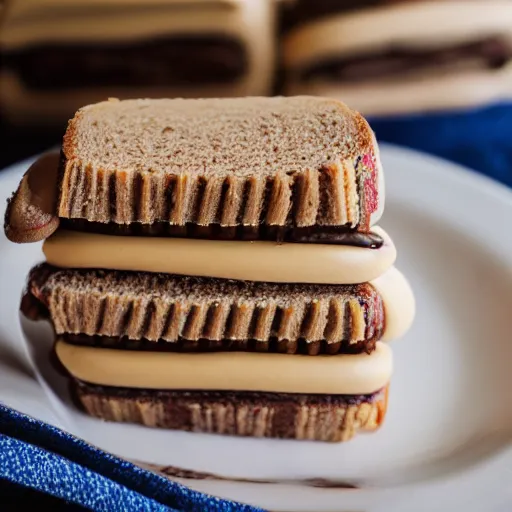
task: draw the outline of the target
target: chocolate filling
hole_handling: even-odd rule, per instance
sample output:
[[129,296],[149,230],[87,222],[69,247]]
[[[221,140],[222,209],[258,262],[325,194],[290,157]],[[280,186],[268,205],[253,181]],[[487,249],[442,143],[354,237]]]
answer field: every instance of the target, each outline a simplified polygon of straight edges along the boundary
[[341,342],[329,343],[324,340],[320,341],[307,341],[303,339],[296,341],[272,339],[268,341],[248,340],[211,340],[203,339],[195,341],[182,338],[175,342],[170,342],[165,340],[151,341],[146,339],[132,340],[125,337],[91,336],[84,334],[65,334],[60,337],[65,341],[74,345],[125,350],[164,352],[213,352],[236,351],[312,355],[326,354],[330,355],[341,354],[357,354],[363,352],[371,353],[375,348],[376,341],[381,335],[379,328],[377,336],[371,339],[359,341],[355,343],[345,340]]
[[231,83],[245,74],[248,68],[248,58],[245,50],[240,41],[221,34],[212,35],[176,36],[151,41],[113,45],[112,43],[79,45],[75,44],[57,45],[47,44],[4,54],[0,65],[16,72],[27,87],[38,90],[51,90],[106,86],[176,86]]
[[318,79],[333,81],[355,82],[364,80],[398,76],[401,77],[405,74],[429,70],[447,69],[456,64],[459,68],[466,63],[472,66],[476,61],[484,69],[498,69],[506,64],[512,55],[512,46],[502,38],[496,37],[451,47],[434,49],[390,48],[379,53],[362,54],[349,57],[341,57],[325,59],[317,59],[313,64],[298,71],[298,79],[305,82]]
[[185,398],[189,400],[229,402],[242,404],[247,401],[260,401],[263,407],[267,403],[283,404],[288,403],[299,407],[305,398],[310,405],[326,404],[340,406],[358,405],[362,403],[372,403],[376,400],[380,400],[385,390],[381,389],[370,394],[354,395],[339,395],[284,393],[235,391],[218,391],[212,390],[198,391],[176,390],[161,390],[126,388],[96,385],[74,379],[75,386],[85,392],[100,395],[108,395],[113,397],[133,399],[147,401]]
[[266,226],[268,225],[226,227],[215,224],[207,226],[200,226],[193,224],[188,224],[184,226],[177,226],[162,222],[151,224],[134,223],[130,224],[123,224],[90,222],[79,219],[61,219],[61,228],[71,230],[122,236],[149,236],[172,237],[218,240],[241,240],[250,241],[261,240],[294,243],[301,243],[347,245],[371,249],[377,249],[383,246],[384,241],[381,236],[375,233],[364,233],[352,230],[344,226],[324,226],[298,227]]

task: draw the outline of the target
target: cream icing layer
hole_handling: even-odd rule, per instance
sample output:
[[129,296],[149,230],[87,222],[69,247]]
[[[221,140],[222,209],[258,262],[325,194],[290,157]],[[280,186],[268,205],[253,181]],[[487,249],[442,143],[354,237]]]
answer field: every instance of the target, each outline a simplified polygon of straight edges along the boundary
[[385,317],[385,327],[380,341],[391,341],[402,337],[410,328],[414,320],[416,312],[416,304],[414,295],[411,287],[408,281],[405,277],[396,267],[392,267],[386,272],[377,278],[371,281],[371,285],[375,287],[381,296],[383,301]]
[[49,263],[58,267],[73,268],[101,268],[118,270],[143,271],[253,281],[295,283],[348,284],[367,282],[381,275],[392,266],[396,258],[396,249],[391,239],[382,228],[374,227],[374,232],[382,236],[385,244],[377,250],[343,245],[284,243],[265,241],[221,241],[180,238],[117,236],[78,232],[59,229],[43,243],[43,251]]
[[77,379],[94,384],[119,387],[156,389],[258,391],[263,392],[336,394],[367,394],[375,392],[389,383],[393,369],[392,351],[387,345],[379,342],[374,352],[366,354],[331,356],[315,356],[240,352],[196,353],[144,352],[77,346],[58,340],[55,347],[58,358],[71,375]]

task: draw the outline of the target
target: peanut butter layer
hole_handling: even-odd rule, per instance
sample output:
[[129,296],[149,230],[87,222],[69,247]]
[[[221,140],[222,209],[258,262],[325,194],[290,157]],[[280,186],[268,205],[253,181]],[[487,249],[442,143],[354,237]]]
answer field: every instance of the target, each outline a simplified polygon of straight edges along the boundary
[[80,407],[92,416],[108,421],[141,424],[150,427],[229,435],[337,442],[348,441],[358,432],[375,431],[384,421],[387,409],[388,387],[368,395],[320,395],[218,391],[172,391],[129,389],[90,385],[73,379],[71,383],[72,393]]
[[94,268],[151,272],[265,282],[335,284],[355,284],[369,281],[381,275],[392,266],[396,258],[396,249],[391,239],[382,228],[375,227],[373,232],[383,239],[383,244],[378,250],[346,245],[298,243],[280,243],[265,241],[223,241],[175,238],[97,235],[90,233],[58,230],[43,243],[43,251],[49,264],[64,268]]
[[392,352],[387,344],[378,342],[372,354],[343,355],[335,357],[323,356],[311,357],[295,355],[236,352],[201,353],[176,353],[138,352],[72,345],[58,339],[55,348],[57,356],[64,368],[76,379],[93,384],[129,388],[172,390],[178,389],[271,392],[321,394],[366,394],[374,392],[388,385],[393,369]]

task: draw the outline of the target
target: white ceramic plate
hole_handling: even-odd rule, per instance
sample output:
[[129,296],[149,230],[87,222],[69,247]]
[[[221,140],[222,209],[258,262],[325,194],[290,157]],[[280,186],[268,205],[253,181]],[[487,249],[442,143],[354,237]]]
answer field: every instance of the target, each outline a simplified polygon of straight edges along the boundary
[[[360,435],[349,443],[341,444],[236,438],[148,429],[143,427],[100,422],[76,411],[69,401],[65,380],[54,373],[46,357],[53,337],[47,324],[21,321],[18,312],[19,299],[29,266],[42,259],[40,245],[14,245],[0,235],[0,357],[6,362],[0,372],[0,400],[29,414],[50,421],[100,447],[130,459],[212,473],[227,478],[278,483],[254,483],[213,479],[184,481],[188,485],[210,493],[282,511],[371,511],[426,510],[505,511],[512,502],[512,337],[511,332],[512,302],[512,192],[488,180],[454,165],[410,151],[383,145],[382,154],[386,176],[387,205],[381,225],[391,234],[398,249],[397,266],[409,277],[417,298],[417,319],[406,337],[391,344],[395,355],[395,374],[392,381],[389,410],[384,426],[376,434]],[[27,166],[26,161],[0,174],[0,198],[3,204]],[[303,482],[312,479],[326,479],[332,483],[351,482],[359,489],[321,488]]]

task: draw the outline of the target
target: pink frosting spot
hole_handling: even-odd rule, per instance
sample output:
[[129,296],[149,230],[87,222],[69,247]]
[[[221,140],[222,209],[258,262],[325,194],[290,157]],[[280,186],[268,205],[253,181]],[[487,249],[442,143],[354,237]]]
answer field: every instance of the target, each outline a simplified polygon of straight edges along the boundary
[[372,170],[374,170],[374,164],[373,155],[370,153],[366,153],[362,158],[362,162],[364,166]]
[[375,212],[378,208],[379,199],[377,187],[378,177],[377,175],[378,171],[376,167],[373,154],[368,153],[363,156],[362,161],[364,168],[364,188],[365,200],[369,214]]

